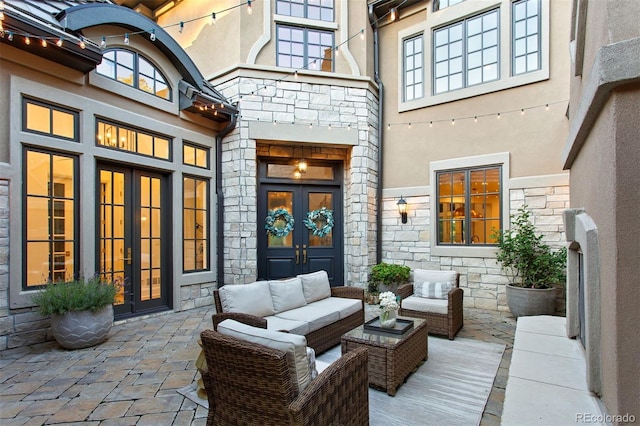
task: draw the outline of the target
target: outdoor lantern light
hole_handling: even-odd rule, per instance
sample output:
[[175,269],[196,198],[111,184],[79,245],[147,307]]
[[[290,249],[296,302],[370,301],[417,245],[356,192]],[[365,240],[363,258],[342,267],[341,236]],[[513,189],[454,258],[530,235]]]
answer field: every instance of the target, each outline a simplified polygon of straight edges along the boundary
[[298,164],[298,169],[300,172],[301,173],[306,173],[307,169],[307,162],[303,159],[301,159]]
[[405,224],[407,223],[407,203],[401,194],[401,196],[397,204],[398,210],[400,214],[402,223]]

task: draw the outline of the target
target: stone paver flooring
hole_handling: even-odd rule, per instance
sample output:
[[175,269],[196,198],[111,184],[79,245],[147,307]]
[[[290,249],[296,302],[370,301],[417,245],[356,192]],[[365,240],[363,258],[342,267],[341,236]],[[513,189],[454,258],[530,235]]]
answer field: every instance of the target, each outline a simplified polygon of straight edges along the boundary
[[[108,426],[117,425],[202,425],[206,423],[207,410],[175,392],[196,379],[195,360],[199,352],[197,341],[200,331],[211,326],[212,306],[182,312],[158,314],[147,318],[138,318],[114,324],[108,341],[96,347],[71,351],[63,350],[54,342],[0,352],[0,423],[4,426],[16,425],[75,424]],[[459,337],[506,344],[507,347],[486,408],[480,425],[499,425],[515,330],[515,320],[510,314],[465,308],[465,325]],[[375,311],[368,307],[366,316],[371,316]]]

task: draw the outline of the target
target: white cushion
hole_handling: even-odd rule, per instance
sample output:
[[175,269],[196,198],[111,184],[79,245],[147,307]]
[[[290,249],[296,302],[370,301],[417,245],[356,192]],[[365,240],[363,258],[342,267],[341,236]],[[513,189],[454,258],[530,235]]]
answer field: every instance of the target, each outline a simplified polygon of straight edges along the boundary
[[312,273],[299,275],[298,276],[302,282],[304,296],[307,303],[309,303],[326,298],[331,296],[331,290],[327,272],[323,270]]
[[451,289],[451,282],[423,282],[421,288],[417,292],[414,287],[414,295],[427,298],[436,299],[448,299],[448,294]]
[[272,301],[269,285],[267,281],[260,281],[249,284],[241,285],[225,285],[219,289],[219,293],[222,306],[224,312],[237,312],[250,314],[261,317],[272,315],[275,313]]
[[309,326],[308,322],[304,321],[300,321],[287,319],[276,316],[268,316],[264,318],[267,320],[267,328],[271,330],[281,331],[285,331],[296,334],[305,335],[309,332]]
[[309,325],[309,332],[312,332],[335,322],[340,319],[338,311],[334,309],[327,309],[308,305],[303,307],[279,313],[275,316],[286,319],[307,322]]
[[424,282],[435,282],[440,283],[449,282],[452,288],[456,286],[457,276],[457,271],[451,271],[429,270],[421,269],[415,269],[413,273],[414,275],[414,294],[419,295],[423,294],[423,290],[422,287]]
[[413,310],[415,311],[433,313],[442,314],[446,315],[448,312],[448,300],[444,299],[431,299],[422,297],[414,296],[410,296],[402,300],[401,305],[403,309]]
[[306,305],[307,303],[304,296],[301,279],[299,277],[296,277],[284,280],[270,280],[269,285],[274,311],[277,313]]
[[309,384],[311,380],[307,355],[306,337],[300,335],[280,332],[250,326],[234,320],[228,319],[221,322],[218,326],[217,330],[219,333],[229,335],[248,342],[258,344],[285,352],[287,355],[292,382],[298,385],[300,393]]
[[358,299],[343,298],[337,297],[331,297],[310,303],[308,306],[337,311],[341,320],[361,310],[362,308],[362,301]]

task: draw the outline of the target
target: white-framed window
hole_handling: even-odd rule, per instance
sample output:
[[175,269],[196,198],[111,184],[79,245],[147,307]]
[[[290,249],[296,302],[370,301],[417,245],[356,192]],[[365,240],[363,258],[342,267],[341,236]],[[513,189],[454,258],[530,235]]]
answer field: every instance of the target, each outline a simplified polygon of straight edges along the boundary
[[440,28],[433,31],[433,66],[434,72],[433,93],[438,94],[476,85],[499,79],[499,44],[500,40],[499,15],[499,9],[495,9]]
[[276,13],[280,15],[332,22],[334,21],[334,0],[276,0]]
[[539,70],[541,67],[541,40],[540,0],[517,0],[512,3],[512,74],[517,75]]
[[424,72],[423,35],[421,34],[404,40],[403,46],[404,68],[403,76],[404,96],[404,101],[410,101],[424,97]]
[[334,32],[301,27],[277,25],[277,66],[298,69],[304,69],[328,71],[333,71],[333,56],[334,36]]

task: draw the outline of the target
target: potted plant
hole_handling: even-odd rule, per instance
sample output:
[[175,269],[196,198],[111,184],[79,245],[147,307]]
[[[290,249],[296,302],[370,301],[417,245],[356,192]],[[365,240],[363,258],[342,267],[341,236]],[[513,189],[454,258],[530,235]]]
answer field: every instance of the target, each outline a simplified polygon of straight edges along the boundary
[[100,277],[95,276],[87,279],[83,278],[74,279],[69,281],[47,282],[40,291],[32,296],[32,301],[38,305],[37,310],[42,316],[51,316],[51,328],[53,336],[62,347],[69,349],[77,349],[93,346],[105,341],[113,323],[113,303],[120,286],[116,283],[103,281]]
[[494,236],[497,240],[497,251],[496,260],[510,280],[506,290],[507,302],[512,313],[515,317],[531,315],[551,315],[555,312],[556,286],[565,280],[566,274],[566,247],[553,251],[550,246],[542,241],[542,235],[536,233],[536,229],[531,220],[531,214],[526,205],[518,209],[517,214],[511,215],[512,228],[501,232],[494,232]]
[[411,268],[407,266],[392,264],[381,262],[373,267],[368,282],[368,288],[371,293],[372,287],[377,293],[379,290],[396,292],[399,285],[409,282]]

